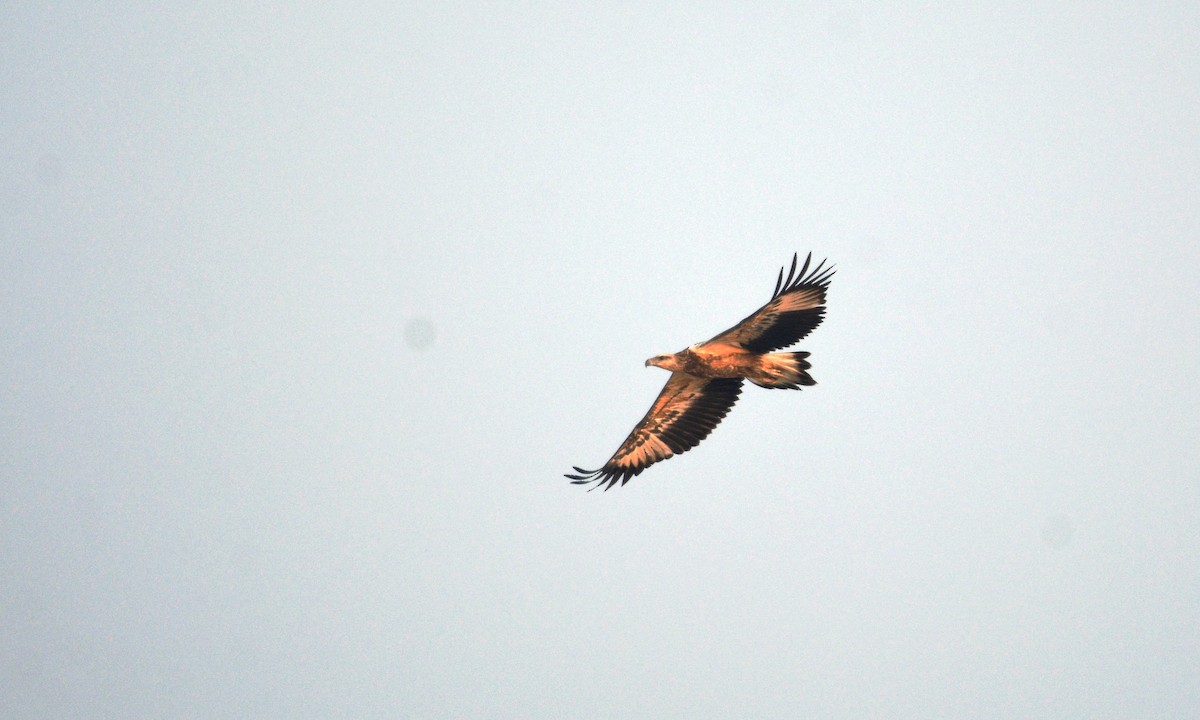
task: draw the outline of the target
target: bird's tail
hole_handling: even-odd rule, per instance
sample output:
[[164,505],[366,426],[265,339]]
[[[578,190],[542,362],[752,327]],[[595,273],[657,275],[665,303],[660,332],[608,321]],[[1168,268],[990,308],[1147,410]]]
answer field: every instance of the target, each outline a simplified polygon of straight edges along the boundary
[[812,367],[806,359],[810,353],[806,352],[778,352],[761,355],[756,373],[746,376],[755,384],[765,388],[800,389],[800,386],[811,386],[817,383],[806,371]]

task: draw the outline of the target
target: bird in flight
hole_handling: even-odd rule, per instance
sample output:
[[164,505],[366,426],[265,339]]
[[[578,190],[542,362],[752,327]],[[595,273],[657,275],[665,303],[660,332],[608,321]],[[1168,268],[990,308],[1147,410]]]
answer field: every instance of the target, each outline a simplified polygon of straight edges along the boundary
[[609,460],[601,468],[590,470],[574,467],[576,474],[565,474],[575,484],[595,483],[607,490],[619,481],[622,485],[654,463],[692,449],[708,436],[737,402],[744,379],[765,388],[798,389],[816,384],[809,374],[808,352],[773,352],[799,342],[823,321],[826,294],[834,269],[823,261],[810,271],[811,252],[797,274],[797,254],[785,279],[781,268],[771,300],[736,325],[705,342],[697,343],[677,353],[657,355],[646,360],[645,365],[662,367],[672,373],[653,405]]

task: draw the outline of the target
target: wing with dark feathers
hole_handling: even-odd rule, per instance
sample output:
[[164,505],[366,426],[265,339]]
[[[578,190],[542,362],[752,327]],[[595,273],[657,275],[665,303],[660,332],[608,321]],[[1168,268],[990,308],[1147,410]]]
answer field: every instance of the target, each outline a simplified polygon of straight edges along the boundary
[[822,322],[827,288],[835,271],[833,266],[826,268],[824,260],[809,272],[812,256],[810,252],[800,270],[796,272],[798,255],[794,255],[793,262],[785,280],[782,267],[772,297],[766,304],[733,327],[705,342],[734,345],[755,353],[768,353],[791,345],[802,339]]
[[604,466],[596,470],[574,469],[578,474],[566,474],[576,484],[595,482],[607,490],[619,481],[622,485],[651,465],[693,448],[712,432],[736,402],[741,391],[742,378],[704,378],[677,371],[673,373],[648,412]]

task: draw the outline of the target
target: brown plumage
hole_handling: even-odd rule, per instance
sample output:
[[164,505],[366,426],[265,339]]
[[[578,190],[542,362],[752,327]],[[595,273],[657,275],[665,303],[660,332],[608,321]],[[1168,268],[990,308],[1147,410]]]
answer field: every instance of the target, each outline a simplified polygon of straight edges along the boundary
[[575,467],[576,474],[566,474],[575,484],[596,483],[607,490],[619,481],[623,484],[649,466],[695,447],[719,424],[739,398],[744,378],[762,387],[795,389],[816,384],[809,374],[808,352],[772,352],[800,341],[823,321],[826,292],[835,269],[821,262],[810,273],[811,252],[797,274],[797,254],[785,279],[781,268],[771,300],[736,325],[705,342],[694,345],[679,352],[652,357],[645,362],[673,372],[652,406],[611,458],[596,471]]

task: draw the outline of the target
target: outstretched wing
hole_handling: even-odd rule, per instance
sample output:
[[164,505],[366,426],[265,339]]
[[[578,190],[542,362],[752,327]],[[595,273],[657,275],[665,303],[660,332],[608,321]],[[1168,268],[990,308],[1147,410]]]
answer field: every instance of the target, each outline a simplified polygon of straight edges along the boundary
[[650,409],[607,463],[597,470],[574,469],[578,474],[566,474],[576,484],[586,484],[594,481],[608,489],[619,481],[623,484],[652,464],[693,448],[712,432],[736,402],[741,391],[742,378],[704,378],[676,371],[671,376]]
[[823,321],[826,293],[834,268],[826,268],[824,260],[809,273],[808,269],[813,255],[809,253],[800,271],[796,273],[798,255],[794,255],[791,268],[785,281],[781,267],[775,290],[769,302],[731,328],[717,335],[705,343],[734,345],[755,353],[765,353],[789,346],[803,338]]

